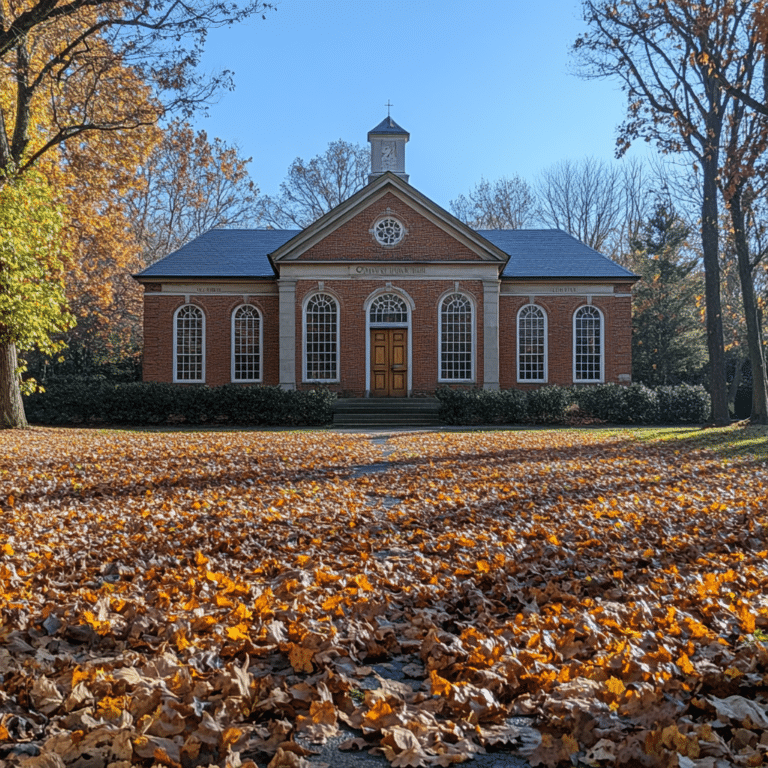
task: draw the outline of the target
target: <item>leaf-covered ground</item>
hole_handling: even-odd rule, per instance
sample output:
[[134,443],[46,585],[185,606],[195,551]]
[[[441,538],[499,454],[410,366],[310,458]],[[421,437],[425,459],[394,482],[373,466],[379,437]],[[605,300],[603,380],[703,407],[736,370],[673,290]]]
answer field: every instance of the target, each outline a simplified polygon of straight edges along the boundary
[[[485,750],[509,750],[536,765],[764,766],[768,748],[768,476],[765,463],[746,456],[726,458],[674,442],[640,442],[620,432],[538,431],[400,434],[385,438],[327,433],[147,433],[38,429],[0,434],[0,765],[32,768],[231,765],[288,768],[314,764],[310,748],[344,729],[354,734],[343,747],[378,751],[395,766],[450,766]],[[376,674],[389,663],[402,672],[398,681]]]

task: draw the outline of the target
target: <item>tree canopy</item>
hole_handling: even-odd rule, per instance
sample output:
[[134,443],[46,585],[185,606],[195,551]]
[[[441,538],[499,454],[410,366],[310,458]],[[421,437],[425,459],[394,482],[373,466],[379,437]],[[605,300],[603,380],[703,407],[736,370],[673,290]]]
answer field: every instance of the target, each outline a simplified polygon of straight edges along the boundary
[[454,215],[473,229],[519,229],[531,225],[535,211],[535,196],[529,184],[518,175],[505,176],[493,181],[489,181],[483,178],[467,196],[461,195],[449,204]]
[[[13,184],[15,177],[41,167],[52,180],[61,181],[94,149],[88,161],[97,166],[102,156],[117,167],[122,161],[128,172],[141,160],[152,143],[147,134],[159,120],[176,112],[186,114],[203,105],[222,87],[230,83],[230,73],[204,74],[197,69],[208,30],[229,24],[270,8],[271,4],[253,0],[244,4],[215,0],[196,0],[182,4],[167,0],[137,4],[121,0],[30,1],[18,3],[0,0],[0,60],[7,75],[0,83],[0,187]],[[5,426],[25,426],[14,340],[7,334],[0,348],[0,422]],[[89,225],[95,235],[97,217],[92,217],[81,207],[87,225],[72,237],[89,250],[95,241],[86,231]],[[77,186],[76,172],[63,185],[55,184],[65,202],[63,191]],[[136,132],[145,134],[145,147],[137,147],[128,136]],[[7,293],[13,272],[6,269],[0,277]]]
[[275,196],[266,195],[262,198],[259,212],[261,224],[280,229],[304,228],[362,188],[366,184],[370,166],[370,149],[340,139],[329,143],[325,152],[312,158],[307,162],[298,156],[289,168],[286,180],[281,184],[279,194]]
[[[32,172],[0,187],[0,354],[3,363],[18,377],[19,369],[16,350],[27,350],[34,347],[54,353],[61,345],[51,340],[51,335],[65,331],[74,320],[67,310],[62,277],[64,268],[61,259],[62,235],[62,217],[60,208],[45,178],[40,173]],[[4,400],[0,390],[0,405],[2,409],[2,427],[19,420],[21,426],[27,424],[22,411],[18,412],[14,403]]]
[[641,138],[655,143],[663,152],[689,153],[701,170],[701,237],[705,279],[707,333],[714,421],[721,426],[729,422],[726,386],[721,302],[720,297],[718,180],[720,169],[721,146],[730,96],[721,86],[714,74],[713,60],[739,84],[746,73],[741,69],[743,53],[751,43],[744,26],[751,4],[749,0],[714,0],[705,4],[688,0],[627,0],[618,5],[610,0],[584,0],[582,5],[587,31],[577,39],[574,48],[583,76],[616,79],[627,93],[627,117],[619,132],[618,147],[621,153],[636,139]]

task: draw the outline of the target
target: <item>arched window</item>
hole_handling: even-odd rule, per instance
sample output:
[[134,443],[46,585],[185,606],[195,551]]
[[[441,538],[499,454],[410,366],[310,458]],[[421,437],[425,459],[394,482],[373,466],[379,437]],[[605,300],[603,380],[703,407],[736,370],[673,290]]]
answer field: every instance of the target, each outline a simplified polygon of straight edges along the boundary
[[240,382],[256,382],[261,380],[261,317],[257,308],[251,305],[242,305],[233,312],[232,319],[232,380]]
[[401,297],[395,294],[382,294],[375,299],[370,306],[369,319],[371,325],[380,324],[388,325],[403,324],[407,324],[408,320],[408,312],[406,303]]
[[306,304],[304,317],[305,355],[305,366],[304,377],[306,381],[338,381],[338,304],[332,296],[324,293],[319,293],[312,296]]
[[530,304],[521,308],[518,314],[517,325],[517,357],[518,381],[525,382],[545,382],[547,377],[546,362],[546,317],[544,311],[536,305]]
[[174,381],[191,383],[196,382],[200,383],[204,381],[204,314],[200,308],[191,304],[186,304],[177,310],[174,317]]
[[446,296],[439,305],[439,349],[440,381],[473,381],[473,305],[468,297],[459,293],[453,293]]
[[599,310],[592,306],[583,306],[574,314],[574,382],[598,382],[603,380],[603,327],[602,316]]

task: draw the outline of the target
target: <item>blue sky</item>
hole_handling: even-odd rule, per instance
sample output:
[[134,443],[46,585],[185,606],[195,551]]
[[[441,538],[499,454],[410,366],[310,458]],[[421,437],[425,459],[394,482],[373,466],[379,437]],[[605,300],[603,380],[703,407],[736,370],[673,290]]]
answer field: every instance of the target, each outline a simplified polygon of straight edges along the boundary
[[576,0],[383,0],[279,0],[277,11],[210,34],[203,66],[208,71],[227,69],[235,71],[235,91],[225,93],[195,125],[240,148],[243,155],[252,157],[251,176],[264,193],[275,194],[294,157],[310,158],[324,151],[329,142],[340,138],[365,145],[367,133],[387,115],[386,102],[392,100],[392,117],[412,135],[406,150],[406,169],[414,186],[441,205],[470,190],[481,177],[490,179],[517,174],[532,182],[540,170],[560,160],[591,155],[611,160],[614,152],[616,129],[624,114],[625,98],[617,83],[579,79],[568,49],[584,26]]

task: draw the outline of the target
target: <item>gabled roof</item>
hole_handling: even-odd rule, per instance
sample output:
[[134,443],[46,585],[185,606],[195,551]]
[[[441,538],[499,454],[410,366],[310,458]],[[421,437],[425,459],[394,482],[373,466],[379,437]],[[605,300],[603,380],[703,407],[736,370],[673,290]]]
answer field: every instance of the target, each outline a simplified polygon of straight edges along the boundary
[[181,247],[136,275],[139,279],[157,277],[191,278],[196,277],[217,278],[274,277],[275,273],[267,256],[302,231],[300,230],[212,229]]
[[380,198],[391,193],[474,252],[480,260],[505,264],[508,255],[490,241],[482,237],[475,231],[421,193],[396,173],[386,171],[304,229],[296,238],[280,247],[270,256],[275,264],[298,259],[304,252]]
[[378,125],[368,133],[369,139],[372,134],[404,135],[409,136],[410,134],[396,123],[391,117],[387,117]]
[[634,274],[562,230],[557,229],[537,230],[479,230],[478,233],[510,256],[501,276],[507,278],[612,278],[637,279]]
[[[317,238],[321,238],[328,227],[333,228],[337,216],[349,205],[348,215],[365,202],[365,191],[391,189],[392,185],[379,178],[305,230],[233,229],[212,229],[170,254],[136,275],[139,280],[146,278],[213,278],[234,279],[276,277],[270,260],[271,254],[286,256],[295,248],[300,251]],[[485,251],[488,258],[502,262],[509,257],[502,274],[503,279],[636,279],[635,275],[562,230],[480,230],[475,232],[459,222],[393,174],[387,174],[397,187],[411,192],[413,201],[430,206],[433,215],[437,212],[445,215],[443,226],[456,227],[455,233]]]

